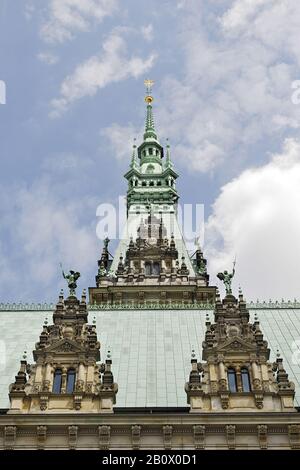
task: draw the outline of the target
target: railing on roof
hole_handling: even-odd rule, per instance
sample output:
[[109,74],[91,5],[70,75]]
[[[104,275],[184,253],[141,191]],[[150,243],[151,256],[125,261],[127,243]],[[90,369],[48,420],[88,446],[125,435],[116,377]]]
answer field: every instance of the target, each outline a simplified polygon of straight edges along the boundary
[[[88,304],[88,309],[93,311],[98,310],[169,310],[173,309],[182,310],[184,309],[189,310],[210,310],[214,308],[214,304],[205,302],[201,303],[187,304],[182,303],[162,304],[155,302],[156,303],[136,304],[109,304],[111,303],[96,305],[98,304]],[[55,304],[51,303],[24,303],[21,302],[17,303],[0,303],[0,311],[53,311],[55,308]]]
[[[141,304],[99,304],[101,305],[93,304],[89,304],[88,307],[90,311],[103,310],[211,310],[214,308],[214,304],[205,302],[201,303],[187,304],[181,303],[161,304],[158,302],[153,303]],[[283,298],[281,301],[277,301],[269,300],[268,302],[256,300],[256,302],[252,301],[247,303],[247,308],[252,310],[257,309],[300,309],[300,303],[297,299],[285,301]],[[55,307],[55,303],[24,303],[20,302],[18,303],[0,303],[0,311],[54,311]]]

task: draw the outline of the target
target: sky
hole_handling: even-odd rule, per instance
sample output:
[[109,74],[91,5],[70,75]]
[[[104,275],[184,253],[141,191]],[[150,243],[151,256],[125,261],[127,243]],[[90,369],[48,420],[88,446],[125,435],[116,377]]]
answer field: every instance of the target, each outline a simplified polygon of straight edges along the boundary
[[[96,233],[98,204],[118,204],[119,197],[126,194],[124,175],[129,166],[133,139],[141,142],[145,113],[143,79],[152,78],[156,129],[162,144],[170,140],[172,159],[179,175],[178,188],[182,204],[204,204],[205,224],[203,249],[208,261],[211,284],[220,285],[215,275],[219,270],[231,269],[233,259],[237,259],[234,290],[241,286],[248,300],[291,299],[300,297],[300,8],[299,0],[57,0],[0,0],[0,302],[55,302],[60,287],[64,287],[59,265],[81,271],[80,289],[93,285],[102,244]],[[3,84],[6,89],[5,105],[3,94]]]

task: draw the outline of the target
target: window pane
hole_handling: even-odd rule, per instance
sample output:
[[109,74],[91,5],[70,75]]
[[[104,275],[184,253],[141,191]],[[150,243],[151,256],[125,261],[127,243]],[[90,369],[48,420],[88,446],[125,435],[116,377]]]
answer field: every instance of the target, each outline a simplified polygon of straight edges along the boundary
[[73,393],[75,384],[75,371],[74,369],[70,369],[68,372],[67,379],[67,393]]
[[232,392],[236,392],[237,390],[236,378],[236,374],[234,369],[228,369],[228,382],[229,390]]
[[59,369],[56,369],[54,374],[53,389],[53,393],[60,393],[61,391],[62,373],[63,372]]
[[147,262],[146,264],[145,262],[145,274],[147,275],[151,275],[152,267],[151,268],[151,263]]
[[159,275],[160,273],[160,264],[158,262],[154,262],[153,265],[153,270],[152,274],[155,275]]
[[245,392],[250,392],[251,390],[251,388],[249,374],[248,370],[245,368],[244,367],[241,371],[242,385],[244,393]]

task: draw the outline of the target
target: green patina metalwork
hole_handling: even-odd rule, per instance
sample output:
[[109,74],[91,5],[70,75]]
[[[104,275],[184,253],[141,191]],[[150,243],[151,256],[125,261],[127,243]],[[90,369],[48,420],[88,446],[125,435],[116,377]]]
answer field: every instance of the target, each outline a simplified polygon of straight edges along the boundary
[[[96,304],[88,306],[89,310],[146,310],[172,310],[176,309],[180,310],[185,309],[191,310],[208,309],[213,309],[215,305],[206,303],[188,304],[187,305],[180,303],[176,304],[162,304],[154,303],[152,304],[106,304],[98,305]],[[18,303],[0,303],[0,311],[6,312],[11,311],[53,311],[55,307],[55,303],[24,303],[20,302]],[[300,301],[295,299],[292,302],[291,300],[285,301],[261,301],[257,300],[256,302],[252,301],[247,303],[247,307],[251,310],[258,309],[262,310],[273,309],[300,309]]]
[[223,272],[218,273],[217,276],[221,281],[223,281],[225,288],[226,294],[232,294],[232,282],[235,272],[235,263],[234,261],[232,273],[230,273],[226,270]]
[[[152,203],[174,205],[178,199],[178,194],[175,186],[175,182],[179,175],[174,171],[171,159],[170,146],[168,140],[166,148],[166,157],[164,160],[164,149],[160,144],[155,130],[154,117],[152,105],[153,99],[151,95],[151,85],[147,85],[147,92],[145,100],[147,104],[146,113],[145,130],[142,143],[137,147],[134,141],[132,156],[129,170],[124,176],[128,180],[127,203],[128,210],[132,204],[142,204],[148,201]],[[149,170],[150,165],[151,171]]]

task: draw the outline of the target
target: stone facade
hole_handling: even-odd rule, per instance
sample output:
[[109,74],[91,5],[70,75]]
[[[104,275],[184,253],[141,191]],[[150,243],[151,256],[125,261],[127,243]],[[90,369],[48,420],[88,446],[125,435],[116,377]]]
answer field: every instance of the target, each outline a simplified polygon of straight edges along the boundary
[[100,344],[97,339],[96,326],[87,324],[87,310],[86,297],[84,292],[80,302],[74,295],[64,299],[61,292],[53,317],[53,325],[48,325],[46,321],[33,354],[35,364],[28,364],[25,357],[21,362],[20,370],[16,376],[15,381],[10,387],[10,405],[9,414],[54,413],[66,413],[74,411],[96,413],[113,413],[113,406],[118,388],[114,382],[111,370],[111,358],[107,358],[104,364],[99,364],[100,354]]
[[241,292],[238,300],[232,295],[226,295],[222,302],[217,294],[214,315],[214,323],[206,322],[207,329],[203,346],[202,357],[205,363],[197,363],[196,358],[192,357],[192,369],[186,390],[191,408],[191,412],[204,411],[224,412],[224,410],[230,413],[255,410],[256,413],[264,412],[296,412],[294,405],[295,388],[293,383],[288,380],[288,375],[284,369],[282,360],[279,356],[274,364],[269,361],[270,351],[261,331],[259,322],[256,318],[252,325],[249,321],[249,313]]

